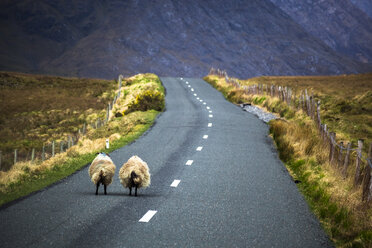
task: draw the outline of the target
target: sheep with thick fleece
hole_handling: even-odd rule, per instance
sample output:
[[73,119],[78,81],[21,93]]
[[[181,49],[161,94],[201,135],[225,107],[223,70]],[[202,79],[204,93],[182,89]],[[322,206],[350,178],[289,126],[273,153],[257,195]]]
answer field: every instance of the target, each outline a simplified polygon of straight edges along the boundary
[[119,177],[120,181],[124,188],[129,188],[129,195],[131,195],[132,191],[132,187],[136,188],[135,189],[135,196],[137,196],[137,188],[144,188],[149,186],[151,181],[150,176],[149,169],[147,163],[137,156],[133,156],[125,163],[124,163],[119,172]]
[[96,186],[96,195],[98,195],[98,189],[100,184],[104,184],[104,193],[106,196],[107,192],[106,189],[108,185],[112,183],[114,174],[115,174],[116,167],[112,160],[111,159],[108,154],[104,153],[99,153],[96,157],[92,162],[89,168],[89,175],[91,179],[91,180]]

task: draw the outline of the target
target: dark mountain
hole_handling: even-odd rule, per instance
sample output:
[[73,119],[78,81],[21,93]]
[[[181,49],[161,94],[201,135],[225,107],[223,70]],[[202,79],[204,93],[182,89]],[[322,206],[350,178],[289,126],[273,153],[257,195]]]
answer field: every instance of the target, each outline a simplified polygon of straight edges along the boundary
[[[128,75],[140,72],[153,72],[160,75],[201,77],[206,74],[211,66],[225,68],[232,76],[249,77],[260,75],[304,75],[354,73],[372,71],[371,34],[372,20],[348,0],[341,0],[347,8],[354,7],[346,16],[339,1],[318,1],[313,6],[305,1],[298,2],[301,17],[297,17],[290,2],[270,0],[234,0],[230,1],[218,0],[189,0],[185,1],[157,0],[124,1],[106,0],[77,1],[67,0],[28,0],[0,2],[0,70],[12,70],[74,76],[114,78],[120,73]],[[328,18],[329,13],[321,8],[336,8],[333,18]],[[347,39],[342,39],[342,31],[346,32]],[[316,10],[313,16],[308,17],[312,10]],[[345,45],[345,40],[352,41]]]
[[351,2],[361,10],[367,14],[368,16],[372,18],[372,1],[370,0],[351,0]]

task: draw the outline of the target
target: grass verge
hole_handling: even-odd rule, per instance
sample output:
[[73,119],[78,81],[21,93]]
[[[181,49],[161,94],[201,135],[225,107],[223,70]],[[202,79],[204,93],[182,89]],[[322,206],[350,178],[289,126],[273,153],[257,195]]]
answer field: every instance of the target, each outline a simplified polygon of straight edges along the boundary
[[[276,98],[268,96],[248,95],[241,89],[226,83],[224,78],[210,75],[203,79],[223,93],[228,100],[234,103],[248,102],[260,106],[283,118],[269,122],[270,132],[278,149],[280,158],[284,163],[292,177],[296,180],[299,189],[303,194],[312,210],[316,215],[327,233],[337,247],[372,247],[372,207],[361,200],[361,187],[353,187],[353,182],[351,178],[344,179],[338,169],[328,163],[328,149],[324,147],[314,122],[300,110],[298,111],[288,106]],[[338,98],[326,92],[322,92],[322,96],[332,99]],[[337,104],[327,106],[330,114]],[[312,84],[308,79],[307,84],[316,88],[317,83]],[[367,106],[358,106],[358,108],[369,108],[368,102]],[[357,95],[367,93],[363,92],[353,92]],[[349,132],[342,137],[351,137]],[[252,83],[247,79],[247,84]],[[370,137],[368,133],[363,135]]]

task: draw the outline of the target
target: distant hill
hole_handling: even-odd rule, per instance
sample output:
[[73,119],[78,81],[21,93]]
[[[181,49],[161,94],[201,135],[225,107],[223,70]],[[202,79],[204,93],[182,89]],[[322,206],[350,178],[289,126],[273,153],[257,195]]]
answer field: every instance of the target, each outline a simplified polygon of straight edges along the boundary
[[320,1],[310,4],[305,1],[253,0],[248,1],[240,0],[225,1],[221,0],[191,0],[183,1],[161,0],[122,1],[118,0],[98,0],[84,1],[62,0],[58,1],[38,0],[31,1],[27,0],[14,1],[9,0],[0,2],[0,70],[9,70],[86,77],[112,78],[119,74],[130,75],[142,72],[152,72],[162,76],[188,76],[197,77],[204,76],[212,66],[226,69],[231,75],[239,77],[250,77],[262,75],[306,75],[372,72],[372,20],[362,9],[355,4],[356,0],[342,0]]

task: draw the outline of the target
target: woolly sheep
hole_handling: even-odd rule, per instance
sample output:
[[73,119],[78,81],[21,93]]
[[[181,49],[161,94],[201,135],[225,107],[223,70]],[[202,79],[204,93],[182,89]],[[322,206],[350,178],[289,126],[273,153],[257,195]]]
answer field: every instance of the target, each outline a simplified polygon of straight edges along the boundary
[[144,188],[149,186],[151,181],[150,176],[149,169],[147,163],[137,156],[133,156],[125,163],[124,163],[119,172],[119,177],[120,181],[124,188],[129,188],[129,195],[131,195],[132,191],[132,187],[136,188],[135,189],[135,196],[137,196],[137,188]]
[[115,174],[116,167],[112,160],[111,159],[108,154],[104,153],[99,153],[96,157],[92,162],[89,168],[89,175],[91,179],[91,180],[96,186],[96,195],[98,195],[98,189],[100,184],[104,184],[104,193],[106,196],[107,192],[106,189],[108,185],[112,183],[114,174]]

